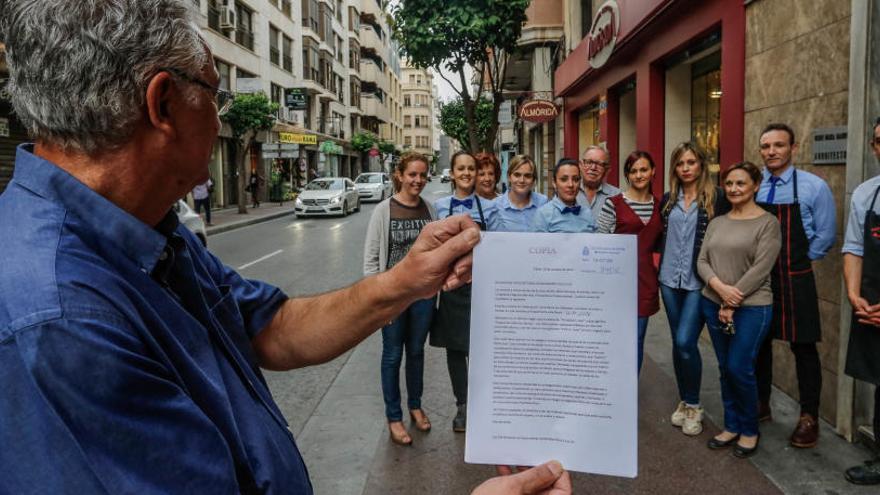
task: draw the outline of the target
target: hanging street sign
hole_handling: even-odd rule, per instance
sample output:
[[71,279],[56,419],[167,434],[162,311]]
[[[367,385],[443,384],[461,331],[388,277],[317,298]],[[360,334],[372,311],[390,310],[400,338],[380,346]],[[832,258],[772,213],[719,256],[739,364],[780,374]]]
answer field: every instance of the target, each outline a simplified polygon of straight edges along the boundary
[[284,143],[302,145],[318,145],[317,136],[312,134],[303,134],[295,133],[279,132],[279,142]]
[[323,141],[320,146],[319,150],[323,153],[328,154],[336,154],[338,155],[343,153],[343,147],[339,145],[332,141]]
[[287,88],[285,95],[285,106],[291,110],[307,110],[307,105],[306,96],[304,90],[299,88]]
[[519,110],[519,115],[520,119],[531,122],[542,123],[553,121],[559,116],[559,109],[552,101],[544,100],[530,100],[523,104]]

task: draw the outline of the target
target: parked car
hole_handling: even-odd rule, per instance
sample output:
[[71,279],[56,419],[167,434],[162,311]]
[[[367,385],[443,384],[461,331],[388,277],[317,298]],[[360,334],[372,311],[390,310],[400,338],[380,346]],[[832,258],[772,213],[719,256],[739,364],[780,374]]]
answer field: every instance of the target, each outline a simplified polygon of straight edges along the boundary
[[393,194],[393,184],[388,174],[379,172],[372,172],[370,173],[362,173],[354,181],[358,193],[361,200],[366,201],[370,200],[377,201],[381,201]]
[[207,237],[205,224],[201,216],[194,211],[184,200],[178,200],[173,207],[173,208],[181,223],[196,235],[202,243],[203,245],[207,246]]
[[452,180],[450,170],[449,168],[444,168],[441,174],[441,183],[444,183],[449,182]]
[[309,183],[300,193],[295,201],[295,211],[297,216],[326,215],[337,215],[344,216],[360,210],[360,198],[354,183],[350,179],[342,177],[318,178]]

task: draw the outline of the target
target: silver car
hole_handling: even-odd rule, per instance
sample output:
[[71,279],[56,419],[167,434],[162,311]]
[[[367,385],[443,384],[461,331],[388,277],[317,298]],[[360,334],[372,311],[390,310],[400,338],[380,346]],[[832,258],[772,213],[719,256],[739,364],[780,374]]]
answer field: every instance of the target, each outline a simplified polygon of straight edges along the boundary
[[350,179],[341,177],[318,178],[309,183],[300,193],[295,201],[295,211],[297,216],[326,215],[337,215],[344,216],[360,210],[360,199],[354,183]]
[[370,173],[362,173],[354,181],[360,198],[364,201],[381,201],[393,194],[392,181],[386,173],[376,172]]
[[197,236],[203,245],[207,246],[207,237],[205,224],[201,216],[194,211],[184,200],[178,200],[173,207],[174,210],[178,217],[180,222]]

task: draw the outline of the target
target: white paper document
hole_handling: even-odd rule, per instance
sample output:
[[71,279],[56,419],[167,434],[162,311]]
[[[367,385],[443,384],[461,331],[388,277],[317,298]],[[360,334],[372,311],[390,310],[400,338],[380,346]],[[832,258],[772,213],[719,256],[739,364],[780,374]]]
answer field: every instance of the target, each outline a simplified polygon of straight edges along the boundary
[[488,232],[474,251],[470,342],[468,418],[465,459],[469,463],[512,465],[536,465],[556,458],[568,470],[628,477],[637,475],[637,239],[632,235],[564,234]]

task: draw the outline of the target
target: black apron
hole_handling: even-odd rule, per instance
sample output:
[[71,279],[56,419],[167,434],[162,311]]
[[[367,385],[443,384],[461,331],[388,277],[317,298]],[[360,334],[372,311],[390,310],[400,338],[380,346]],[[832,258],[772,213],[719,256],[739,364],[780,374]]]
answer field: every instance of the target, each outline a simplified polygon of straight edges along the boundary
[[[441,291],[439,295],[439,305],[432,322],[429,341],[430,346],[440,347],[463,352],[469,352],[471,292],[471,284],[469,283],[451,291]],[[480,230],[486,230],[486,223],[478,196],[474,195],[480,218]],[[453,215],[451,206],[447,217]]]
[[797,172],[792,175],[794,202],[789,204],[780,204],[758,203],[764,209],[777,217],[781,228],[782,244],[780,254],[771,273],[771,282],[773,294],[773,314],[769,335],[781,340],[800,343],[815,343],[821,340],[820,320],[817,291],[811,261],[808,255],[809,242],[803,225],[798,195]]
[[[880,327],[859,323],[853,313],[851,325],[845,371],[848,376],[880,386]],[[880,215],[874,212],[875,203],[880,192],[879,186],[874,194],[869,208],[865,216],[864,235],[864,250],[862,264],[862,275],[860,289],[861,296],[872,305],[880,302]]]

